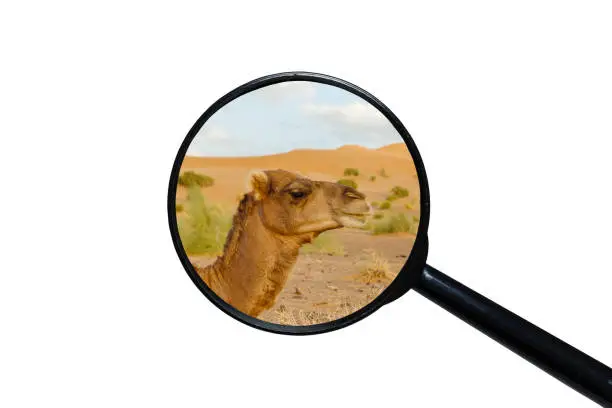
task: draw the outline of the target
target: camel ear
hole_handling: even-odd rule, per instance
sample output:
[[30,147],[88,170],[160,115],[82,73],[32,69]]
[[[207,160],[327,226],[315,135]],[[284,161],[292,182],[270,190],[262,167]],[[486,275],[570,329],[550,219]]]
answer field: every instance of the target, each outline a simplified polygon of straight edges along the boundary
[[253,171],[249,174],[247,184],[247,190],[252,191],[256,200],[260,200],[268,195],[269,189],[269,179],[266,173],[263,171],[257,170],[259,171]]

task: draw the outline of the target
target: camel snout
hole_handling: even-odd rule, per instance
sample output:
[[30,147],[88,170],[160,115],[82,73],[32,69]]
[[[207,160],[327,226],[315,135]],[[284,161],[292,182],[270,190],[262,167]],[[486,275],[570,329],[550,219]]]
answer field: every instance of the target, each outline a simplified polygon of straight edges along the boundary
[[364,198],[352,199],[339,211],[341,215],[338,220],[340,224],[346,227],[354,227],[361,228],[366,224],[367,220],[373,213],[372,207],[363,194],[359,194]]

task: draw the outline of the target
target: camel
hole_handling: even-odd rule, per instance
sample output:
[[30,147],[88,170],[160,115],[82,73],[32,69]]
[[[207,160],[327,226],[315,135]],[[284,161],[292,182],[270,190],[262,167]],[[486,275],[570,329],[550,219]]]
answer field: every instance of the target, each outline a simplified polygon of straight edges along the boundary
[[314,181],[298,174],[283,170],[252,171],[248,178],[247,192],[240,201],[224,246],[223,254],[205,268],[196,267],[197,273],[210,289],[226,302],[245,314],[255,317],[273,306],[277,297],[284,287],[298,257],[300,247],[316,238],[322,232],[343,227],[356,228],[362,227],[371,213],[371,207],[362,193],[350,187],[326,181]]

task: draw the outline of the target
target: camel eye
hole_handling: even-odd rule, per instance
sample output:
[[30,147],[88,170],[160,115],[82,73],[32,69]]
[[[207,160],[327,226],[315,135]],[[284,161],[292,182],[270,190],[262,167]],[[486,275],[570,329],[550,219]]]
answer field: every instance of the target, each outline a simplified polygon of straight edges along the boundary
[[290,191],[289,193],[294,199],[298,199],[302,198],[306,196],[306,193],[302,191]]

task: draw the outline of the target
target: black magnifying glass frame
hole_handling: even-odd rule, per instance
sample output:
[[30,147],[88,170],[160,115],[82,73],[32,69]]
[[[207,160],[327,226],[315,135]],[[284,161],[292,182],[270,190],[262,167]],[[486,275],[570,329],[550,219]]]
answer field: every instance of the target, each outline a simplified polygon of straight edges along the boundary
[[[192,281],[209,300],[225,313],[243,323],[255,328],[274,333],[293,335],[319,334],[336,330],[355,323],[371,314],[384,305],[400,297],[412,289],[440,306],[601,406],[612,407],[612,369],[432,267],[426,264],[428,245],[427,231],[429,223],[430,209],[428,181],[421,156],[410,134],[398,118],[382,102],[366,91],[346,81],[327,75],[308,72],[285,72],[262,77],[238,87],[215,102],[195,123],[181,145],[173,165],[168,190],[168,220],[173,243],[182,264]],[[357,95],[380,111],[389,121],[403,139],[415,164],[420,190],[420,221],[413,248],[400,272],[390,285],[371,302],[359,310],[342,318],[325,323],[306,326],[293,326],[271,323],[246,315],[223,301],[200,279],[188,258],[180,239],[175,209],[179,172],[188,147],[206,121],[221,108],[238,97],[263,87],[288,81],[306,81],[322,83],[340,88]]]
[[[382,102],[366,91],[346,81],[326,75],[306,72],[287,72],[266,76],[249,82],[233,90],[214,103],[196,122],[181,145],[173,166],[168,191],[168,213],[170,230],[175,248],[183,265],[193,282],[207,298],[228,315],[250,326],[274,333],[296,335],[318,334],[343,328],[366,317],[384,305],[406,293],[418,280],[425,264],[427,252],[427,230],[429,219],[429,193],[427,179],[422,159],[413,140],[401,122]],[[306,326],[294,326],[271,323],[246,315],[222,300],[201,280],[188,258],[180,239],[175,209],[179,172],[187,149],[206,121],[220,109],[240,96],[264,87],[288,81],[307,81],[321,83],[341,88],[358,96],[377,109],[388,119],[405,143],[414,162],[420,188],[420,220],[413,248],[399,274],[379,296],[362,308],[351,314],[329,322]]]

